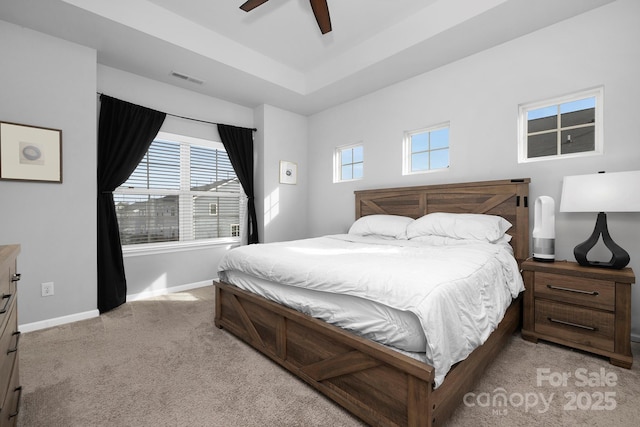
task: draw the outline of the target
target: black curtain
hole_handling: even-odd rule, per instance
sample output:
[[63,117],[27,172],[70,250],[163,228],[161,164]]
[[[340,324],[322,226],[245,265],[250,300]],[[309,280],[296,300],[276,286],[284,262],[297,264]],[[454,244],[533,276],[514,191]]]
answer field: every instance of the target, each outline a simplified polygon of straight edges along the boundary
[[98,186],[97,211],[97,234],[98,308],[101,314],[126,302],[126,283],[119,230],[112,191],[125,182],[144,156],[164,121],[166,114],[103,95],[101,95],[98,136],[97,180]]
[[227,152],[233,167],[246,195],[248,198],[247,210],[248,216],[248,244],[259,243],[257,220],[254,197],[254,157],[253,148],[253,130],[251,129],[221,124],[217,126],[223,144]]

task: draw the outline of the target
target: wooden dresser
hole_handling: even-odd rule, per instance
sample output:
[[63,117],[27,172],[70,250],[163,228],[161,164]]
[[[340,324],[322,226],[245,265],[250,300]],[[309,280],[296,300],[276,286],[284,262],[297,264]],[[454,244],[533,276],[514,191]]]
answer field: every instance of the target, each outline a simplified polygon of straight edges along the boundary
[[631,327],[631,286],[635,281],[634,272],[629,268],[617,270],[605,268],[585,267],[574,262],[558,261],[549,263],[527,260],[522,264],[523,276],[526,287],[523,306],[523,318],[522,337],[534,343],[542,339],[609,357],[610,363],[620,367],[630,368],[633,362],[630,339]]
[[19,385],[18,358],[18,345],[20,336],[17,320],[17,283],[20,277],[16,270],[17,256],[20,250],[20,245],[0,246],[0,295],[2,299],[0,303],[0,427],[16,425],[22,389]]

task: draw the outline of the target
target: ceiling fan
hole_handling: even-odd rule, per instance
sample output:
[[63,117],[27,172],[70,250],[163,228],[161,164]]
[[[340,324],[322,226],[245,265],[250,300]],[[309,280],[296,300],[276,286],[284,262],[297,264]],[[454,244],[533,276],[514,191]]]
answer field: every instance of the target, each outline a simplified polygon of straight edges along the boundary
[[[310,3],[317,22],[322,34],[326,34],[332,30],[329,12],[327,2],[327,0],[310,0]],[[240,6],[240,9],[248,12],[268,1],[269,0],[248,0]]]

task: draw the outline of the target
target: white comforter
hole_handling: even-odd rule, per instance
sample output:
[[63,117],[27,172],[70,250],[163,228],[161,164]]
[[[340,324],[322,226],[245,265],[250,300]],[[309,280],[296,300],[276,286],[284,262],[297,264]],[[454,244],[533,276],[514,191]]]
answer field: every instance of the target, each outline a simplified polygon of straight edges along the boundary
[[438,387],[453,364],[466,358],[475,348],[483,343],[501,320],[510,303],[524,288],[517,264],[507,244],[492,244],[476,241],[442,241],[437,245],[405,240],[390,240],[350,235],[334,235],[296,241],[244,246],[229,251],[218,267],[220,279],[225,280],[225,270],[235,270],[268,281],[325,292],[346,294],[375,301],[400,310],[410,311],[418,317],[427,339],[425,354],[427,360],[435,369],[435,382]]

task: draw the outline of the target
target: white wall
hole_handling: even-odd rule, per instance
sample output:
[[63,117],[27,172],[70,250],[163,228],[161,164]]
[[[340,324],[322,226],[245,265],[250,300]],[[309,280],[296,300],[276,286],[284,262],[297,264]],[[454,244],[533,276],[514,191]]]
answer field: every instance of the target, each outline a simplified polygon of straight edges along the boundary
[[[256,193],[260,238],[261,243],[290,240],[306,237],[307,223],[308,168],[307,149],[308,128],[306,117],[268,105],[264,105],[256,109],[256,122],[259,129],[256,139],[257,161],[256,176],[260,177],[256,184]],[[296,163],[297,167],[297,184],[280,184],[279,179],[279,166],[281,160]]]
[[[217,123],[221,123],[253,128],[253,113],[251,109],[128,73],[99,64],[97,78],[98,91],[107,95],[140,105],[175,115]],[[209,282],[217,276],[217,267],[220,259],[230,246],[225,244],[216,246],[162,254],[125,256],[124,262],[127,281],[127,292],[128,296],[140,297],[161,293],[168,289]],[[175,117],[168,115],[160,130],[215,141],[221,141],[215,125]]]
[[[559,206],[562,178],[566,175],[594,173],[601,170],[610,171],[640,170],[640,148],[636,125],[640,112],[640,52],[631,41],[640,40],[640,1],[620,0],[609,5],[347,103],[312,116],[309,121],[309,172],[309,236],[346,231],[354,218],[354,190],[371,188],[527,177],[533,179],[530,187],[531,201],[541,195],[550,195]],[[519,104],[565,94],[604,85],[604,155],[599,156],[521,164],[517,163],[517,110]],[[401,176],[401,147],[403,132],[439,123],[450,120],[451,166],[447,171],[408,177]],[[556,217],[556,259],[573,259],[573,247],[587,238],[595,226],[595,215],[558,213]],[[365,170],[363,180],[349,183],[332,184],[332,154],[335,146],[360,142],[364,144]],[[640,276],[640,213],[611,214],[607,217],[612,238],[631,253],[631,266]],[[637,284],[633,289],[633,333],[640,339],[640,291]]]
[[[19,243],[23,247],[18,259],[18,270],[23,276],[18,285],[18,322],[22,324],[79,313],[96,315],[96,176],[96,51],[1,21],[0,20],[0,50],[2,54],[0,69],[0,120],[62,130],[63,184],[47,183],[0,181],[2,204],[0,211],[0,244]],[[41,297],[41,282],[54,282],[54,296]]]

